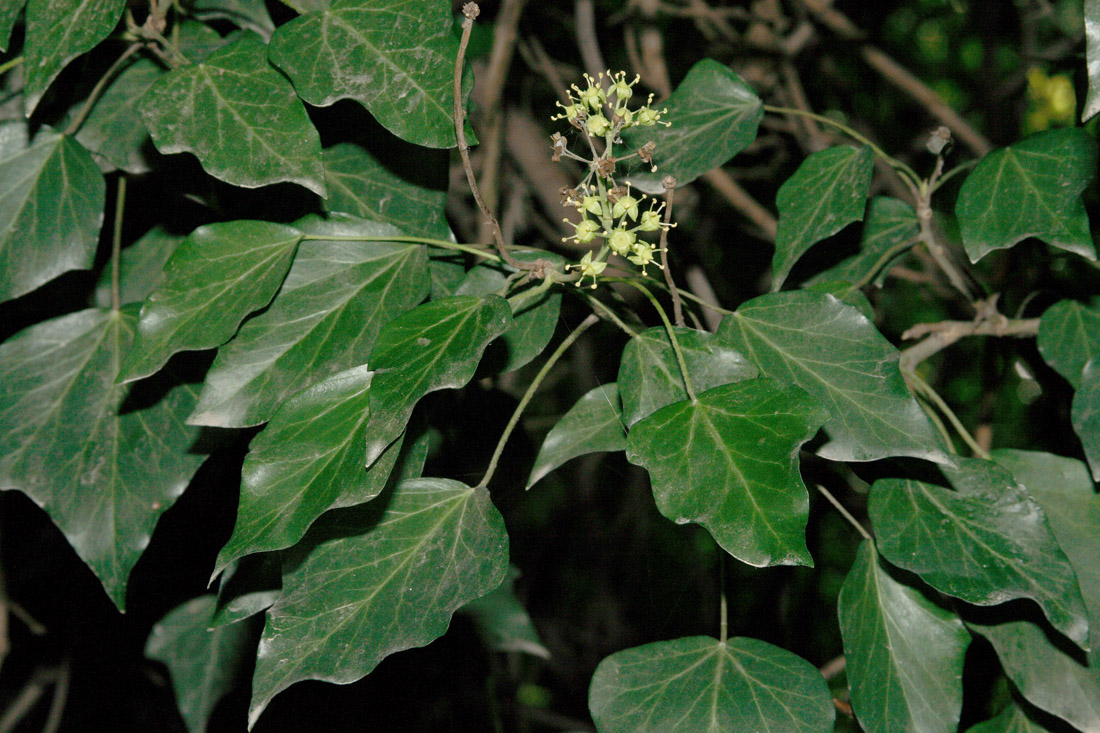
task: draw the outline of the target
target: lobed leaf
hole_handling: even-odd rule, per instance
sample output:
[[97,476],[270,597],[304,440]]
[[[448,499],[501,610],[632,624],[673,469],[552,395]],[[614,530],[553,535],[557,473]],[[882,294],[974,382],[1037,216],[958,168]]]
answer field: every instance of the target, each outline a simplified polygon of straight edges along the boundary
[[774,290],[779,290],[793,266],[812,245],[838,232],[849,223],[863,219],[874,160],[873,152],[869,146],[854,147],[843,145],[816,152],[809,156],[780,188],[776,198],[779,214],[775,250],[772,266]]
[[146,298],[141,310],[137,336],[120,372],[120,381],[127,382],[148,376],[161,368],[174,353],[215,347],[230,339],[248,314],[268,304],[286,276],[303,234],[293,227],[261,221],[233,221],[199,227],[175,249],[164,268],[164,282]]
[[677,523],[695,522],[704,526],[725,550],[749,565],[813,565],[804,538],[810,503],[798,469],[798,448],[815,434],[827,416],[817,403],[799,388],[770,380],[755,379],[722,386],[699,394],[696,399],[677,402],[660,409],[631,427],[628,437],[627,459],[650,472],[654,496],[660,512]]
[[957,615],[932,602],[918,589],[894,579],[882,565],[872,544],[864,541],[839,594],[838,611],[853,707],[862,728],[870,732],[907,730],[952,732],[958,729],[963,698],[962,677],[964,658],[971,639]]
[[546,475],[573,458],[590,453],[625,450],[627,446],[626,427],[621,415],[621,406],[617,384],[611,383],[594,388],[581,397],[578,401],[551,429],[544,440],[526,483],[528,489]]
[[208,174],[234,185],[255,188],[279,182],[294,182],[324,197],[326,192],[319,137],[289,82],[267,64],[265,45],[257,35],[243,32],[233,43],[210,54],[202,62],[178,68],[162,76],[143,97],[141,115],[157,147],[163,153],[193,152]]
[[830,417],[824,427],[831,440],[818,451],[823,458],[840,461],[869,461],[891,456],[912,456],[943,463],[950,462],[926,417],[904,383],[897,365],[900,354],[875,328],[871,322],[856,309],[831,296],[802,290],[764,295],[742,304],[735,314],[725,317],[718,330],[760,370],[761,375],[793,382],[813,396],[828,410]]
[[249,719],[250,728],[276,693],[303,679],[316,679],[344,685],[365,676],[387,655],[426,644],[445,633],[454,610],[500,586],[508,569],[508,540],[503,521],[484,489],[474,489],[445,478],[403,480],[391,494],[362,508],[374,514],[368,517],[361,509],[337,514],[310,533],[316,541],[302,561],[284,570],[284,593],[269,611],[257,657]]
[[1096,260],[1096,251],[1090,234],[1088,216],[1080,196],[1095,175],[1097,149],[1092,137],[1082,129],[1066,128],[1036,133],[1015,144],[989,153],[968,176],[960,189],[956,207],[964,248],[973,263],[992,251],[1007,248],[1029,237],[1036,237],[1051,245]]
[[755,731],[824,732],[833,730],[835,712],[830,694],[823,678],[809,662],[787,651],[755,639],[740,637],[723,642],[700,636],[653,643],[619,652],[603,660],[596,669],[589,690],[589,708],[600,732],[686,732]]
[[1100,311],[1071,300],[1062,300],[1049,307],[1042,315],[1037,336],[1037,347],[1046,362],[1076,388],[1080,387],[1084,369],[1089,362],[1100,360]]
[[864,223],[859,252],[806,281],[806,285],[840,281],[856,284],[873,282],[876,286],[881,288],[890,269],[916,241],[919,230],[919,222],[912,206],[900,200],[884,196],[874,196],[869,202]]

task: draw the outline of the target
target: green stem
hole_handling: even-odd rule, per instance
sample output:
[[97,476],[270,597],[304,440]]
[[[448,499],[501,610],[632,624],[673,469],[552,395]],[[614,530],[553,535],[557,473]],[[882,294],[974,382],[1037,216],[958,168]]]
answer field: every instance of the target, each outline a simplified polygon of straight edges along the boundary
[[946,417],[959,435],[976,456],[988,460],[992,459],[990,454],[981,447],[938,393],[924,380],[914,372],[908,372],[905,376],[923,397],[931,402]]
[[87,99],[72,122],[66,127],[64,134],[68,136],[75,135],[102,94],[106,86],[121,68],[124,62],[141,48],[143,44],[134,42],[127,48],[100,79],[93,88]]
[[873,543],[873,538],[846,508],[822,485],[816,485],[816,487],[837,510],[857,531],[866,540]]
[[958,165],[942,175],[935,183],[932,187],[932,192],[935,192],[939,188],[948,180],[954,176],[977,165],[979,161],[977,158]]
[[894,257],[906,250],[911,248],[920,242],[920,238],[916,237],[899,243],[891,247],[878,259],[870,270],[848,289],[848,293],[852,293],[861,289],[872,281],[876,274]]
[[117,184],[116,203],[113,225],[111,266],[111,288],[112,310],[117,312],[121,306],[120,283],[120,269],[123,216],[125,205],[127,178],[120,174]]
[[[699,305],[722,315],[732,315],[736,311],[732,311],[706,301],[687,290],[677,288],[676,290],[680,297],[684,299],[689,300]],[[646,276],[647,281],[667,290],[667,284],[650,276]]]
[[609,280],[622,282],[639,290],[653,305],[657,311],[663,323],[668,334],[682,374],[685,388],[689,398],[693,402],[697,400],[688,372],[683,354],[672,324],[656,297],[643,285],[630,279],[622,278],[608,278]]
[[494,474],[506,444],[517,424],[523,412],[536,391],[551,369],[566,351],[586,330],[599,321],[597,316],[590,314],[578,327],[571,332],[553,352],[536,375],[513,413],[498,442],[483,478],[475,488],[486,488]]
[[724,644],[728,638],[728,601],[725,586],[726,550],[716,543],[719,554],[719,591],[720,595],[719,618],[719,641]]
[[637,337],[638,333],[636,332],[628,325],[609,307],[597,298],[586,292],[581,294],[583,294],[592,306],[600,310],[610,320],[617,326],[632,338]]
[[831,126],[841,131],[860,142],[868,146],[883,160],[909,180],[910,185],[918,187],[921,179],[909,166],[888,154],[877,145],[861,134],[844,124],[825,116],[795,108],[780,107],[764,104],[763,109],[768,112],[793,115],[806,117]]
[[20,55],[0,64],[0,75],[23,63],[24,57]]
[[454,243],[443,240],[415,236],[363,235],[331,235],[307,234],[303,236],[302,241],[339,241],[362,242],[403,242],[423,244],[451,250],[464,252],[496,262],[501,261],[501,257],[472,245]]
[[923,411],[936,428],[943,439],[945,445],[951,453],[958,453],[950,433],[947,429],[942,420],[929,403],[921,397],[918,402]]

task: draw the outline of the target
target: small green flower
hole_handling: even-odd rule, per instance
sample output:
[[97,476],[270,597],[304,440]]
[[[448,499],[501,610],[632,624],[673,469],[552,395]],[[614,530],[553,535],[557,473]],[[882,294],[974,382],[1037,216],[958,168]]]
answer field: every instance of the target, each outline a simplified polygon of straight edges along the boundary
[[618,255],[625,256],[629,254],[635,246],[636,240],[636,234],[623,228],[617,228],[612,233],[608,241],[611,249]]
[[[572,121],[579,117],[583,117],[586,113],[582,103],[573,103],[566,105],[561,104],[561,102],[556,102],[556,105],[562,109],[563,113],[550,118],[554,121],[564,119]],[[573,101],[570,96],[570,101]]]
[[580,100],[595,112],[598,112],[607,101],[606,96],[598,80],[591,77],[585,73],[584,77],[589,85],[583,91],[574,85],[574,89],[578,92]]
[[636,124],[642,126],[654,126],[660,119],[660,113],[647,106],[645,106],[636,111]]
[[591,286],[594,290],[597,287],[596,280],[606,267],[607,263],[600,261],[592,262],[593,254],[590,250],[582,258],[578,264],[571,265],[567,266],[572,269],[579,269],[581,272],[581,277],[575,284],[579,286],[585,277],[591,277],[593,281]]
[[576,225],[574,238],[577,243],[582,244],[587,244],[591,242],[599,231],[599,225],[592,220],[584,219]]
[[660,263],[656,263],[654,259],[654,255],[657,250],[652,244],[642,241],[637,241],[633,247],[633,254],[627,257],[628,260],[642,268],[643,275],[646,273],[646,266],[652,264],[663,269]]
[[660,213],[658,209],[651,209],[642,213],[639,228],[642,231],[656,231],[660,229],[662,225]]
[[590,135],[597,137],[602,137],[607,133],[611,126],[611,124],[603,114],[598,113],[591,116],[586,120],[585,125]]
[[625,102],[631,97],[633,93],[632,86],[638,82],[641,76],[636,76],[633,82],[627,83],[625,79],[625,72],[620,72],[612,78],[613,82],[608,91],[616,95],[617,100],[619,104],[616,106],[625,106]]
[[590,194],[584,197],[579,204],[579,208],[583,211],[599,216],[603,216],[603,200],[598,196]]
[[632,221],[637,219],[639,211],[639,201],[634,197],[628,193],[619,197],[616,201],[613,207],[612,214],[614,218],[619,218],[625,215]]

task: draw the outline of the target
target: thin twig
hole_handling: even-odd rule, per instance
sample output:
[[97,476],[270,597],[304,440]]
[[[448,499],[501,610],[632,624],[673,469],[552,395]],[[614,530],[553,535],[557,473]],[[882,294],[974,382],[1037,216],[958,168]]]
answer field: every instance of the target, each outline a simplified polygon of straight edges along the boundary
[[681,300],[670,270],[667,252],[668,244],[668,232],[671,227],[671,217],[674,200],[674,194],[677,180],[671,176],[664,176],[663,183],[665,190],[665,208],[663,218],[664,225],[661,229],[659,244],[663,274],[673,301],[674,322],[681,327],[685,325]]
[[607,68],[600,49],[596,30],[594,5],[593,0],[575,0],[575,21],[577,41],[583,63],[588,73],[594,77]]
[[68,697],[71,675],[71,658],[67,655],[63,660],[58,671],[49,711],[46,722],[43,726],[42,733],[55,733],[60,727],[65,707]]
[[902,351],[899,364],[902,371],[913,371],[917,365],[964,337],[981,335],[1001,337],[1027,338],[1034,336],[1038,333],[1040,318],[1020,319],[1010,319],[998,313],[994,316],[971,321],[943,321],[935,323],[918,324],[905,331],[901,338],[907,340],[927,336],[922,341]]
[[121,307],[120,280],[121,244],[123,219],[125,204],[127,179],[125,175],[120,175],[117,183],[116,202],[113,225],[111,265],[111,294],[112,310],[117,312]]
[[864,539],[870,542],[874,542],[873,538],[870,534],[840,502],[823,486],[819,484],[816,488],[858,532]]
[[100,97],[108,83],[113,80],[114,76],[121,68],[124,62],[144,45],[139,42],[135,42],[130,44],[99,80],[93,88],[87,99],[72,122],[66,127],[64,134],[70,136],[75,135]]
[[24,57],[21,55],[8,60],[0,65],[0,75],[23,63]]

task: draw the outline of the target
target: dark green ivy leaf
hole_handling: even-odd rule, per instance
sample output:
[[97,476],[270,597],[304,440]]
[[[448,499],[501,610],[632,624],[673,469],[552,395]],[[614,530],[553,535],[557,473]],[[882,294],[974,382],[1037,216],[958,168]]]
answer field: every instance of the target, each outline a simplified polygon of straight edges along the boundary
[[858,254],[848,258],[808,280],[807,285],[835,281],[844,281],[855,284],[866,284],[872,282],[877,286],[881,287],[890,268],[916,241],[920,229],[915,210],[907,203],[890,197],[876,196],[871,199],[868,205]]
[[1027,712],[1013,701],[1010,701],[1008,705],[994,718],[984,721],[967,729],[967,733],[1053,733],[1050,729],[1035,721],[1029,716]]
[[780,188],[777,197],[779,216],[773,265],[773,289],[778,291],[795,263],[814,244],[834,234],[851,222],[863,219],[874,160],[873,152],[869,146],[854,147],[843,145],[812,153]]
[[1092,136],[1079,127],[1043,131],[1029,136],[1020,142],[988,154],[967,177],[959,193],[956,210],[965,249],[972,262],[976,262],[991,251],[1008,248],[1028,237],[1036,237],[1052,245],[1095,261],[1096,253],[1090,232],[1088,216],[1080,196],[1095,175],[1097,148]]
[[25,123],[10,123],[0,126],[0,301],[8,300],[27,293],[68,270],[89,268],[92,264],[103,219],[105,184],[101,172],[88,152],[71,137],[43,128],[28,147]]
[[517,597],[514,586],[518,571],[512,566],[505,581],[495,590],[463,607],[460,611],[471,616],[486,646],[494,651],[523,653],[549,660],[551,654],[543,645],[529,615]]
[[1094,480],[1100,481],[1100,364],[1093,360],[1084,368],[1079,386],[1074,395],[1071,410],[1071,423],[1080,440]]
[[[336,0],[328,10],[310,13],[280,27],[272,38],[268,57],[291,79],[300,97],[315,106],[328,106],[341,99],[350,98],[364,105],[385,128],[404,140],[428,147],[443,148],[456,146],[453,112],[453,79],[458,43],[453,33],[450,4],[437,0]],[[464,95],[471,85],[464,85]]]
[[723,164],[754,141],[763,112],[761,100],[742,78],[725,65],[712,59],[702,59],[694,65],[670,97],[655,108],[668,110],[662,121],[672,124],[632,128],[622,135],[627,148],[637,149],[649,142],[655,143],[654,161],[659,169],[655,172],[643,166],[629,175],[630,182],[639,189],[650,194],[663,193],[663,176],[674,175],[678,186],[684,186],[708,171]]
[[215,595],[204,595],[176,607],[153,626],[145,648],[146,656],[165,664],[169,671],[179,710],[190,732],[200,733],[204,732],[219,700],[236,686],[239,674],[244,670],[253,640],[251,629],[245,623],[209,628],[216,602]]
[[306,538],[318,540],[304,559],[284,571],[284,594],[269,611],[257,658],[249,720],[251,727],[276,693],[303,679],[318,679],[343,685],[368,674],[385,657],[397,651],[425,645],[445,633],[454,610],[500,586],[508,569],[508,540],[503,521],[484,489],[473,489],[450,479],[428,478],[402,481],[394,491],[361,508],[331,515],[317,524]]
[[868,509],[882,555],[895,565],[915,573],[938,590],[977,605],[994,605],[1018,598],[1030,598],[1039,604],[1054,626],[1078,645],[1088,645],[1088,616],[1075,573],[1052,532],[1043,509],[1008,472],[988,461],[959,458],[961,469],[950,472],[956,491],[913,480],[883,479],[874,483]]
[[92,49],[112,31],[121,17],[127,0],[31,0],[27,6],[26,23],[26,36],[24,46],[26,81],[24,91],[26,115],[31,116],[46,90],[66,65],[81,54]]
[[0,5],[0,53],[7,51],[13,27],[21,12],[26,0],[8,0]]
[[1100,312],[1075,301],[1062,300],[1047,309],[1041,317],[1037,340],[1039,352],[1047,363],[1076,388],[1080,386],[1084,368],[1091,361],[1100,360]]
[[[664,406],[687,399],[682,373],[666,329],[662,327],[653,327],[633,337],[623,350],[618,376],[623,407],[623,421],[628,427]],[[674,327],[694,390],[701,392],[726,384],[756,378],[757,370],[727,339],[719,335],[693,329]]]
[[[160,395],[161,385],[144,385],[155,391],[126,402],[130,389],[115,384],[121,358],[131,342],[136,325],[136,307],[128,307],[120,311],[86,310],[32,326],[0,345],[0,469],[0,489],[20,489],[42,507],[97,576],[114,603],[123,610],[128,575],[146,547],[159,516],[177,499],[204,458],[191,450],[199,431],[184,424],[182,418],[195,402],[195,390],[189,385],[176,385]],[[151,397],[160,397],[146,407]]]
[[229,21],[238,27],[255,32],[267,41],[275,30],[275,26],[263,0],[195,0],[189,8],[196,18],[203,21],[220,19]]
[[957,731],[963,698],[962,678],[963,662],[970,638],[957,615],[932,602],[918,589],[894,579],[882,565],[872,544],[864,541],[840,592],[838,610],[853,707],[861,726],[868,731]]
[[653,492],[660,512],[677,523],[695,522],[705,526],[722,548],[744,562],[758,567],[773,565],[813,565],[804,541],[810,501],[798,470],[799,447],[813,436],[827,417],[823,409],[806,393],[796,387],[766,379],[755,379],[722,386],[698,395],[696,401],[686,400],[665,406],[631,427],[628,437],[627,459],[650,472]]
[[213,348],[229,340],[248,314],[268,304],[286,276],[303,234],[292,227],[261,221],[233,221],[202,226],[189,235],[170,257],[165,267],[165,282],[146,298],[141,310],[137,336],[120,372],[120,381],[127,382],[148,376],[162,367],[172,355],[181,351]]
[[823,678],[811,664],[797,655],[762,641],[741,637],[722,642],[702,635],[649,644],[619,652],[603,660],[596,669],[589,690],[589,709],[600,733],[725,733],[731,731],[783,731],[789,733],[823,733],[833,730],[835,714],[831,696]]
[[[96,103],[76,134],[76,139],[96,158],[104,172],[110,172],[117,168],[135,174],[148,172],[150,168],[144,148],[150,138],[137,109],[138,101],[164,73],[156,63],[147,59],[139,59],[125,68],[106,88],[101,98]],[[74,114],[83,105],[83,101],[74,110]]]
[[858,310],[831,296],[803,290],[769,294],[750,300],[722,321],[718,331],[755,364],[762,375],[793,382],[816,398],[831,414],[824,428],[832,440],[818,451],[824,458],[841,461],[869,461],[891,456],[911,456],[944,463],[950,462],[928,420],[906,386],[898,368],[899,353]]
[[425,395],[432,391],[463,386],[472,378],[485,347],[511,326],[512,318],[508,302],[495,294],[481,297],[457,296],[424,303],[387,324],[379,335],[368,362],[376,372],[370,391],[370,418],[367,428],[366,463],[369,467],[405,428],[415,404]]
[[605,452],[625,450],[627,446],[626,427],[621,416],[621,407],[617,385],[613,383],[599,386],[585,394],[551,429],[544,440],[526,484],[528,489],[543,477],[573,458],[595,452]]
[[[185,238],[181,235],[173,234],[157,225],[124,250],[119,267],[119,294],[121,304],[140,303],[164,281],[164,267],[174,251]],[[102,272],[96,287],[95,301],[97,306],[108,308],[111,304],[112,272],[108,266]]]
[[142,100],[142,117],[161,153],[194,152],[206,172],[237,187],[255,188],[279,182],[294,182],[324,197],[325,182],[319,137],[289,82],[267,64],[266,47],[257,35],[245,32],[232,44],[210,54],[202,62],[179,68],[159,78]]

